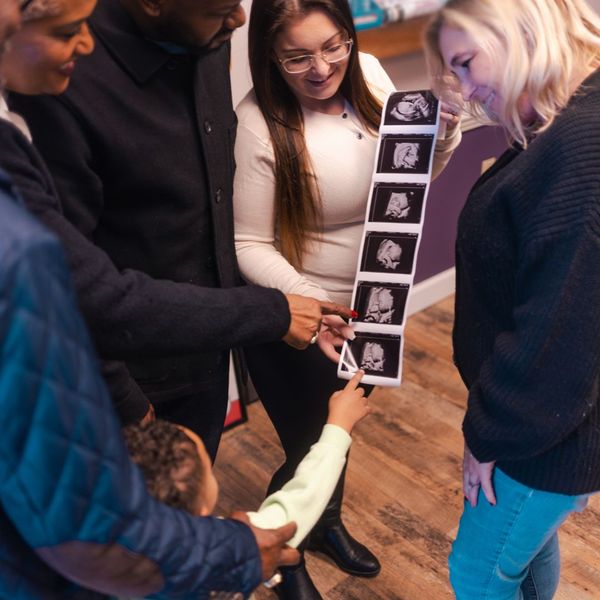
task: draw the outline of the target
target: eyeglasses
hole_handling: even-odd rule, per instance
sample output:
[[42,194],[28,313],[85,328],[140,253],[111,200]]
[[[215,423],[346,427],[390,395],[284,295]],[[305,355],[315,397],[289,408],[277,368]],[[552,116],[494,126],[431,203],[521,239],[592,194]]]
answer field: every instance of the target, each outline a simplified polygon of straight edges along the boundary
[[298,56],[282,60],[278,59],[281,65],[285,71],[291,74],[296,74],[306,72],[313,66],[316,59],[320,58],[329,64],[334,64],[340,62],[348,57],[351,51],[353,40],[349,40],[334,45],[327,48],[322,52],[317,54],[310,54]]

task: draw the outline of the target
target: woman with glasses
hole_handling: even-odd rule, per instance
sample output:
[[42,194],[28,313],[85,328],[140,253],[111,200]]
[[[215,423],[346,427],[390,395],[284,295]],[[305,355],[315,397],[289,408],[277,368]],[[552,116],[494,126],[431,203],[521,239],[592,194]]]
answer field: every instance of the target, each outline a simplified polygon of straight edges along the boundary
[[[348,0],[253,0],[249,26],[249,56],[254,88],[237,108],[239,122],[235,151],[237,167],[234,194],[237,256],[243,276],[251,282],[320,299],[332,299],[349,305],[351,296],[374,161],[383,101],[395,87],[375,57],[359,53]],[[285,461],[270,481],[269,494],[291,478],[300,459],[317,439],[327,415],[327,398],[342,385],[336,374],[337,349],[346,337],[353,337],[352,329],[340,318],[324,317],[321,331],[313,338],[316,344],[301,352],[276,343],[253,347],[246,352],[249,369],[259,395],[277,431],[285,452]],[[343,474],[324,516],[311,535],[307,547],[326,553],[341,569],[356,576],[376,576],[381,568],[377,558],[347,532],[340,517],[344,478]],[[285,569],[283,584],[277,589],[280,598],[310,600],[321,599],[302,562],[296,569]],[[446,114],[451,126],[436,152],[436,170],[443,168],[460,138],[456,117]]]

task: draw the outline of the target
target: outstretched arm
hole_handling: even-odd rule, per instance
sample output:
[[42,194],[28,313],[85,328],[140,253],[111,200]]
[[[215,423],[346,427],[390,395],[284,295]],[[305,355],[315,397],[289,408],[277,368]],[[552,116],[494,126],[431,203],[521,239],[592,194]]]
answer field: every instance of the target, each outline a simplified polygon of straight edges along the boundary
[[359,370],[342,390],[335,392],[330,399],[328,420],[319,439],[298,466],[293,478],[280,490],[267,497],[257,512],[248,513],[251,523],[259,527],[276,527],[292,521],[297,525],[296,533],[289,542],[290,546],[297,547],[318,521],[331,497],[343,469],[351,441],[350,434],[355,424],[371,411],[362,388],[358,387],[364,373]]
[[[95,171],[97,164],[83,127],[58,98],[18,98],[22,104],[32,103],[27,113],[30,118],[36,147],[44,149],[45,155],[53,157],[52,178],[39,154],[12,125],[0,121],[0,166],[8,172],[21,193],[29,210],[57,234],[65,249],[78,294],[78,301],[101,356],[113,359],[166,356],[231,348],[281,339],[288,330],[290,318],[288,303],[280,291],[253,286],[243,286],[226,289],[201,287],[193,284],[153,278],[142,271],[118,268],[107,254],[92,240],[104,207],[104,192],[100,178]],[[61,203],[68,204],[71,212],[76,211],[77,228],[63,213]],[[57,152],[57,140],[64,140],[64,148]],[[58,192],[52,183],[53,178],[58,184]]]
[[7,245],[6,231],[0,237],[0,339],[0,413],[10,416],[10,424],[0,437],[0,522],[3,532],[17,530],[23,541],[55,571],[84,586],[111,594],[164,597],[207,597],[211,590],[250,592],[262,579],[261,562],[254,535],[246,525],[235,521],[193,517],[154,501],[148,494],[141,474],[128,458],[117,421],[84,326],[79,316],[62,254],[55,240],[34,222],[31,236],[25,235],[27,222],[20,207],[13,206],[11,214],[1,213],[21,236]]

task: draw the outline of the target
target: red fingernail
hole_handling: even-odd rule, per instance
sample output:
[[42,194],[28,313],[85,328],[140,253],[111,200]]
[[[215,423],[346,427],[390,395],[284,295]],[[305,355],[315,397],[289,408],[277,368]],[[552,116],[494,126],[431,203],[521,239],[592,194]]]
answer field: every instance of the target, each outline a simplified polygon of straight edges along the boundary
[[351,314],[352,318],[356,318],[360,315],[359,314],[356,310],[352,310]]

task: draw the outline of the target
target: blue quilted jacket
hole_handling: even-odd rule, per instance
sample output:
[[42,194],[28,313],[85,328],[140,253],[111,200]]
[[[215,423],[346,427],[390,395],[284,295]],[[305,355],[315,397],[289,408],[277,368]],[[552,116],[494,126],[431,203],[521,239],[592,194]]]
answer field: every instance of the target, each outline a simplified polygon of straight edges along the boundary
[[61,250],[56,240],[21,207],[5,175],[0,174],[0,600],[40,599],[65,600],[103,598],[105,594],[175,598],[208,598],[210,590],[239,591],[246,595],[261,581],[260,556],[251,531],[241,523],[213,518],[196,518],[158,503],[147,494],[142,475],[129,460],[108,394],[99,373],[92,348],[78,311]]

